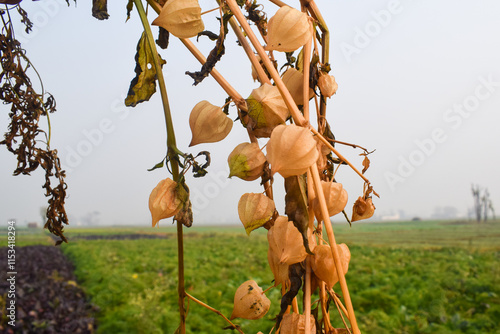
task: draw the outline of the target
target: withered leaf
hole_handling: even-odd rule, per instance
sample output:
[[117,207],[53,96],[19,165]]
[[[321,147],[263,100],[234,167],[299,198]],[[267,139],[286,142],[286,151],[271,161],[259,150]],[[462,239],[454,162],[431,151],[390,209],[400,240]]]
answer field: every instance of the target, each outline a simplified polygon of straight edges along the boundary
[[292,302],[297,295],[302,285],[302,279],[305,273],[305,269],[302,263],[297,263],[290,266],[289,267],[290,288],[288,292],[287,292],[282,296],[280,308],[280,312],[276,318],[277,320],[275,328],[279,328],[282,319],[288,307]]
[[303,242],[307,253],[312,254],[307,236],[308,224],[308,213],[306,187],[305,175],[301,175],[299,176],[293,176],[285,178],[285,189],[286,193],[285,200],[285,213],[288,217],[289,220],[293,222],[294,226],[298,229],[302,236]]
[[215,65],[221,58],[225,54],[224,37],[226,35],[220,35],[218,39],[214,48],[210,53],[206,61],[202,66],[201,70],[196,72],[191,72],[187,71],[184,73],[188,75],[195,80],[194,81],[193,85],[196,86],[206,78],[210,73],[215,66]]
[[189,196],[189,187],[184,183],[186,182],[182,181],[177,184],[176,193],[177,197],[181,202],[181,208],[179,212],[174,216],[174,220],[179,222],[183,224],[183,225],[187,227],[191,227],[193,222],[192,205]]
[[93,0],[92,11],[92,16],[98,19],[99,20],[105,20],[109,18],[109,15],[107,11],[107,0]]
[[200,36],[205,36],[209,38],[210,40],[215,41],[219,38],[219,35],[216,34],[210,31],[206,30],[199,33],[198,33],[197,37],[197,41],[198,41]]
[[370,165],[370,161],[366,155],[365,155],[364,159],[362,163],[363,167],[362,174],[364,174],[369,167]]
[[169,43],[169,39],[170,33],[165,29],[163,27],[159,27],[159,32],[158,39],[155,41],[158,46],[162,49],[167,49]]
[[[135,70],[136,76],[131,82],[128,94],[125,100],[125,106],[135,107],[139,103],[149,100],[152,95],[156,92],[156,82],[157,76],[154,64],[154,57],[147,40],[147,36],[143,33],[137,45],[137,52],[135,58],[136,62],[136,66]],[[159,56],[160,66],[162,66],[167,62]]]

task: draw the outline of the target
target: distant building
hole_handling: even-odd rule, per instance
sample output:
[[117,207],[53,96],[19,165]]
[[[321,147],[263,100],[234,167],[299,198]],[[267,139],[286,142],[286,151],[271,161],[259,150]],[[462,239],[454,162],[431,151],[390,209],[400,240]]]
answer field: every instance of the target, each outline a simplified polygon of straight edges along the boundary
[[36,222],[29,222],[27,225],[28,228],[34,228],[32,229],[37,228],[38,228],[38,223]]

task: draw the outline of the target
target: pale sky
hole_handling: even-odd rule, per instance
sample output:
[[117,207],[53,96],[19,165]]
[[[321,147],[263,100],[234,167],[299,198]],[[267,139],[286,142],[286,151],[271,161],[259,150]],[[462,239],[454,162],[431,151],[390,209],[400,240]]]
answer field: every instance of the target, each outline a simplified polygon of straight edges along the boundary
[[[500,3],[496,0],[456,1],[336,1],[316,0],[331,31],[331,66],[339,86],[338,93],[328,102],[328,119],[338,140],[355,143],[375,152],[370,157],[372,164],[366,175],[382,198],[373,200],[377,208],[374,220],[404,211],[408,217],[430,217],[437,207],[453,206],[464,216],[472,206],[471,183],[488,188],[494,205],[500,210],[500,179],[497,175],[499,162],[500,122]],[[164,157],[166,137],[159,93],[136,108],[125,108],[123,101],[134,73],[136,43],[143,29],[135,12],[125,24],[125,1],[108,1],[110,17],[107,21],[98,21],[91,16],[90,1],[81,1],[68,7],[64,0],[45,0],[40,2],[22,1],[23,6],[35,24],[33,33],[26,36],[18,25],[17,35],[42,77],[45,89],[55,95],[58,112],[52,115],[52,147],[57,149],[67,175],[68,190],[67,209],[71,226],[80,223],[93,212],[100,212],[96,217],[101,224],[132,224],[149,226],[148,197],[154,186],[167,175],[166,170],[146,171]],[[192,108],[201,99],[222,106],[226,95],[211,77],[196,87],[184,72],[199,70],[200,65],[177,39],[171,38],[169,49],[159,52],[167,62],[164,69],[179,149],[194,154],[203,150],[211,151],[212,161],[208,175],[202,179],[189,178],[196,224],[238,223],[237,203],[242,193],[263,191],[257,183],[228,178],[227,156],[237,144],[248,141],[248,136],[238,121],[225,141],[188,147],[191,137],[187,119]],[[44,175],[40,171],[30,176],[11,176],[17,160],[2,145],[0,149],[0,221],[16,218],[19,223],[40,220],[40,207],[46,205],[42,187]],[[259,84],[252,82],[249,62],[241,49],[235,45],[235,34],[230,34],[226,43],[227,51],[217,68],[244,98]],[[356,198],[361,195],[363,183],[348,167],[342,167],[336,178],[349,193],[348,215]],[[277,210],[284,215],[282,180],[278,175],[275,185]],[[361,168],[360,151],[339,146],[341,152]],[[5,132],[8,123],[8,106],[1,106],[0,129]],[[218,31],[215,15],[210,14],[204,17],[207,29]],[[197,45],[207,56],[213,44],[203,39]],[[200,0],[203,11],[215,7],[214,1]],[[263,8],[271,14],[277,8],[265,0]],[[236,111],[232,107],[229,117],[236,118]],[[165,226],[172,222],[168,219],[159,223]],[[343,220],[342,216],[335,216],[334,222]],[[151,10],[150,22],[156,17]]]

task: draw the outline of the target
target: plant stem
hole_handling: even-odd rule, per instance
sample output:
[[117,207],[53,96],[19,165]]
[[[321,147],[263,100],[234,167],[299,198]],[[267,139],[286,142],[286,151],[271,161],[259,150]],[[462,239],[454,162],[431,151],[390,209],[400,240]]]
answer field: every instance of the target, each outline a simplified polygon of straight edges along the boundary
[[[167,154],[170,158],[171,171],[173,178],[177,183],[179,175],[179,168],[177,160],[177,151],[175,135],[171,114],[166,87],[162,69],[160,65],[158,54],[154,41],[150,26],[141,0],[133,0],[138,11],[147,39],[150,48],[154,59],[154,66],[156,73],[160,90],[164,112],[167,135]],[[186,294],[185,290],[184,273],[184,262],[183,227],[182,223],[177,222],[178,263],[178,298],[180,321],[180,325],[178,330],[180,334],[185,334],[186,330],[185,325],[186,318],[185,305],[185,298]]]
[[343,269],[333,231],[322,187],[317,166],[313,164],[310,168],[314,183],[317,197],[319,201],[321,210],[322,217],[330,244],[332,254],[339,281],[351,324],[354,334],[360,334],[360,332],[356,320],[347,284],[344,274],[344,269]]
[[244,332],[236,325],[232,322],[225,316],[219,311],[208,305],[197,299],[188,293],[186,293],[186,296],[193,301],[202,306],[210,310],[219,315],[227,322],[231,325],[232,329],[236,329],[239,333],[244,334]]
[[279,90],[292,116],[295,123],[300,126],[304,126],[308,123],[300,112],[291,95],[281,79],[279,74],[273,65],[259,41],[249,25],[240,9],[234,0],[226,0],[226,3],[247,35],[260,57]]

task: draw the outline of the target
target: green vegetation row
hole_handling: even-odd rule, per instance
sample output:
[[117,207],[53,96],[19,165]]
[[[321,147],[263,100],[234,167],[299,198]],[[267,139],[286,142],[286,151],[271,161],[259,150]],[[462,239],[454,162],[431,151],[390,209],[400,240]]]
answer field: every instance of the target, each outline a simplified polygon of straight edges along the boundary
[[[500,223],[413,222],[409,223],[359,224],[350,228],[346,225],[334,226],[339,242],[346,242],[351,249],[352,259],[347,278],[362,333],[500,333],[500,250]],[[105,234],[156,233],[167,236],[174,232],[169,229],[117,229],[67,231],[69,239],[75,237],[75,241],[63,246],[63,250],[76,265],[76,274],[81,285],[100,309],[97,315],[99,333],[174,333],[178,322],[176,286],[177,270],[176,242],[174,238],[129,240],[84,240],[76,237],[99,232]],[[231,313],[234,291],[244,281],[254,278],[264,289],[272,285],[272,276],[267,263],[267,248],[265,231],[257,231],[247,238],[242,228],[202,228],[196,227],[186,232],[186,285],[188,293],[216,308],[228,317]],[[226,323],[217,315],[192,302],[189,306],[187,329],[189,333],[222,333]],[[246,333],[269,332],[278,309],[280,294],[277,288],[267,292],[272,304],[269,313],[262,319],[255,321],[235,320]]]

